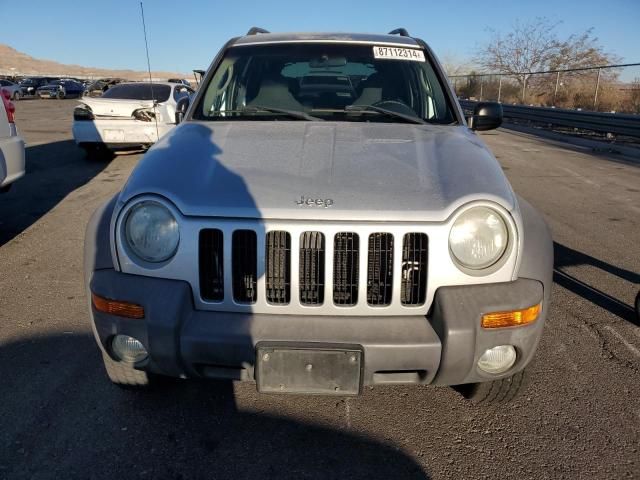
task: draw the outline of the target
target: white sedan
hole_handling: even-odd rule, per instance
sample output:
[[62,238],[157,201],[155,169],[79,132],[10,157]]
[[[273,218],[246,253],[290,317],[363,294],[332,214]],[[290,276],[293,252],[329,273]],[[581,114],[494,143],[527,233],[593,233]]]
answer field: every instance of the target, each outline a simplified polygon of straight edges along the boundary
[[12,94],[7,90],[0,87],[0,194],[8,191],[12,183],[25,175],[25,145],[23,139],[19,136],[15,125],[14,118],[15,107],[10,100]]
[[168,82],[158,83],[138,82],[140,83],[122,83],[112,87],[99,98],[83,97],[80,101],[81,105],[74,109],[73,134],[76,144],[85,149],[89,155],[134,148],[147,148],[155,142],[175,126],[176,105],[179,100],[192,94],[193,90],[187,86]]

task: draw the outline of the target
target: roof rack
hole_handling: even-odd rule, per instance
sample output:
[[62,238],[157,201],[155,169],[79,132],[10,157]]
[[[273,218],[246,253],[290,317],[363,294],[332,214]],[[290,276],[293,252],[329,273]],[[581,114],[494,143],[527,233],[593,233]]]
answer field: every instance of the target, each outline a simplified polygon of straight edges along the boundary
[[405,37],[410,37],[409,33],[408,32],[405,28],[398,28],[393,30],[388,33],[390,35],[399,35]]
[[252,27],[246,34],[247,36],[259,34],[266,34],[270,33],[269,31],[259,27]]

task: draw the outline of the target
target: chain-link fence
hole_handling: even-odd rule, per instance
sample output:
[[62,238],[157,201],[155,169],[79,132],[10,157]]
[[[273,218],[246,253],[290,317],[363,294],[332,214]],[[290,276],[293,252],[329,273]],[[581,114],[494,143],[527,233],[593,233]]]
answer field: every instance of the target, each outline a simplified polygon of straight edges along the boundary
[[612,65],[588,68],[525,73],[516,75],[502,74],[472,73],[465,75],[451,75],[450,81],[458,97],[462,99],[492,101],[496,101],[509,104],[518,104],[609,112],[632,113],[640,114],[640,62],[631,64]]

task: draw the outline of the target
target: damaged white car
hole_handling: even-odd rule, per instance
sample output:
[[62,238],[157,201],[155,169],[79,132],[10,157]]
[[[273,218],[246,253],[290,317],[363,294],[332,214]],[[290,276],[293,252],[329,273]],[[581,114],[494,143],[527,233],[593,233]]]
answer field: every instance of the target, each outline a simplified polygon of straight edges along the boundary
[[175,115],[177,102],[193,93],[191,88],[184,85],[169,83],[122,83],[111,88],[98,98],[89,98],[85,97],[80,100],[81,105],[74,109],[73,134],[76,144],[84,149],[88,156],[104,155],[119,150],[142,148],[146,149],[174,127],[176,123]]

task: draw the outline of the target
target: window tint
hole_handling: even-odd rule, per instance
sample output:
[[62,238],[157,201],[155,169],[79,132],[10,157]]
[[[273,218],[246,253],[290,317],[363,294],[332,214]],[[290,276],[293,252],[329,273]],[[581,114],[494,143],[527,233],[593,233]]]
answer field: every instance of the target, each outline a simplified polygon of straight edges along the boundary
[[[409,55],[404,58],[375,58],[373,45],[335,44],[297,44],[238,46],[230,48],[216,70],[194,115],[198,119],[245,119],[249,116],[256,117],[255,111],[250,115],[251,106],[304,112],[321,119],[344,121],[402,121],[385,115],[357,114],[355,109],[374,106],[435,123],[452,123],[456,120],[441,79],[427,56]],[[272,112],[261,112],[265,115]]]
[[143,83],[132,83],[130,84],[122,84],[116,85],[108,89],[102,96],[103,98],[122,99],[149,100],[153,99],[159,102],[163,102],[168,100],[171,93],[171,87],[167,85],[162,85]]

